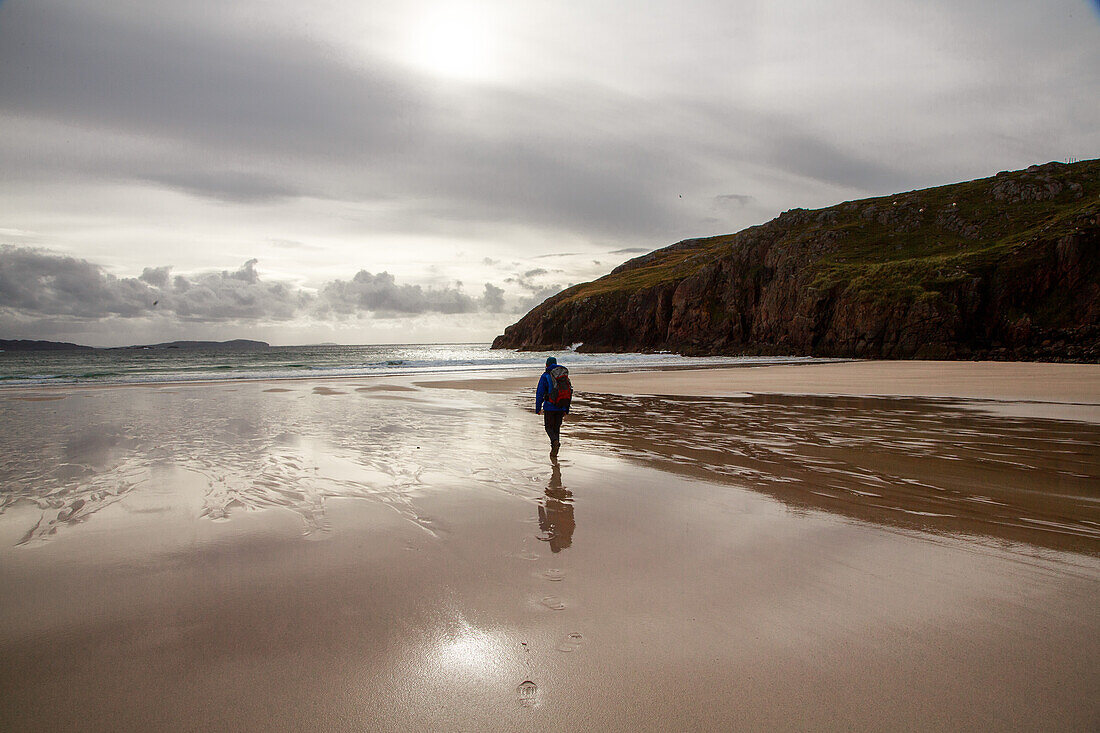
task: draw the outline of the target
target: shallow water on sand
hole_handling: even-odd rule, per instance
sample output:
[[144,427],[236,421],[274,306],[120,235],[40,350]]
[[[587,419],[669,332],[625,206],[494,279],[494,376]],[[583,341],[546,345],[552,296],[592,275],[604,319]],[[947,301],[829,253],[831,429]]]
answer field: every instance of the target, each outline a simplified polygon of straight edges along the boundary
[[983,413],[961,400],[938,399],[751,395],[729,398],[627,397],[589,394],[575,432],[621,455],[682,475],[726,481],[766,493],[793,508],[819,509],[873,522],[940,533],[978,535],[1100,555],[1100,425],[1052,419],[1024,418]]
[[561,460],[554,464],[527,397],[363,380],[80,389],[49,393],[51,400],[6,400],[0,419],[0,611],[0,727],[7,729],[407,729],[982,728],[1088,729],[1100,721],[1100,515],[1100,425],[988,415],[946,400],[781,397],[633,398],[580,394],[565,427]]
[[[508,445],[515,442],[504,416],[507,408],[451,393],[401,391],[367,386],[298,383],[274,389],[251,384],[79,390],[67,394],[64,402],[10,401],[6,406],[0,477],[5,486],[0,511],[22,504],[42,508],[42,520],[19,538],[19,544],[43,540],[72,525],[82,523],[126,495],[157,481],[156,472],[167,467],[194,473],[206,487],[199,516],[217,520],[236,512],[270,508],[285,508],[300,515],[304,534],[326,531],[325,503],[332,498],[364,498],[383,503],[430,534],[430,523],[416,514],[415,494],[441,483],[514,492],[517,476],[504,470]],[[535,469],[531,465],[518,467],[522,477]]]

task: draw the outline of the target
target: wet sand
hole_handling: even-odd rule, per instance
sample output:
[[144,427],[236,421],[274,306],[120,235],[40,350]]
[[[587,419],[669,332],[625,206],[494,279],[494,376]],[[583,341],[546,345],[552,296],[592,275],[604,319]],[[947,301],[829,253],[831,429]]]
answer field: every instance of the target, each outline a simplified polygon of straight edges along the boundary
[[540,420],[530,413],[533,380],[368,379],[1,392],[0,645],[0,729],[25,730],[472,730],[935,729],[1096,730],[1100,720],[1100,425],[1087,417],[1100,401],[1096,368],[1031,365],[990,376],[1004,365],[960,364],[937,383],[909,364],[856,363],[790,367],[786,377],[752,369],[575,376],[578,392],[558,463],[549,462]]
[[[1100,422],[1100,365],[1004,362],[896,361],[855,361],[836,363],[682,370],[653,372],[583,374],[582,384],[587,391],[609,394],[718,397],[769,394],[871,397],[875,396],[914,397],[963,400],[962,406],[1029,416]],[[525,388],[531,377],[488,377],[476,379],[436,379],[424,381],[439,386],[509,392]]]

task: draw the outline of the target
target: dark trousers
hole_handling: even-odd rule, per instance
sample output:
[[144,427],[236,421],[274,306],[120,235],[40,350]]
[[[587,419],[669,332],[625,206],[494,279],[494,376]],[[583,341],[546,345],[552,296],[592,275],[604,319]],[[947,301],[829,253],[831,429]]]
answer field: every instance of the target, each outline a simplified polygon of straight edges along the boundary
[[544,427],[552,443],[560,442],[560,430],[565,413],[564,411],[543,410],[544,420]]

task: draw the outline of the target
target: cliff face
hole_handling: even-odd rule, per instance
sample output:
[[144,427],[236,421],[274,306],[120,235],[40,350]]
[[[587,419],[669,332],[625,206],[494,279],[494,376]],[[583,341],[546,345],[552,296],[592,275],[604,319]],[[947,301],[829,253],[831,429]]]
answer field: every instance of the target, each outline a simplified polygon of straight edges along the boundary
[[968,358],[1100,360],[1100,159],[1067,165],[1052,163],[975,181],[842,204],[819,210],[790,210],[768,223],[731,235],[685,241],[624,263],[604,278],[570,288],[542,303],[495,340],[493,348],[558,349],[582,341],[581,351],[633,351],[666,350],[692,354],[780,354],[880,358]]

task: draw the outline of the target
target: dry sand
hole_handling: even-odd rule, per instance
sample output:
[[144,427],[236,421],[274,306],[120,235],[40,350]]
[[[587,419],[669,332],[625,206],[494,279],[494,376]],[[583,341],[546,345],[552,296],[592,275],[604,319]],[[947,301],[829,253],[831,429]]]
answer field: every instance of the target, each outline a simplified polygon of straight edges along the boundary
[[561,461],[550,464],[539,420],[530,413],[533,380],[337,380],[51,391],[0,391],[3,498],[0,535],[0,728],[8,730],[499,730],[926,729],[1097,730],[1100,718],[1100,426],[1087,417],[1098,401],[1097,368],[1050,365],[856,363],[848,364],[576,377],[580,394],[565,427]]
[[[1059,403],[1100,403],[1100,365],[1008,362],[911,361],[850,361],[812,364],[795,364],[619,373],[584,374],[580,384],[589,391],[622,394],[641,394],[717,396],[746,393],[767,393],[868,396],[937,397],[988,400],[1029,400]],[[444,378],[420,381],[492,389],[527,387],[530,378],[480,376],[474,379],[453,380]]]
[[660,379],[653,380],[650,374],[602,375],[586,381],[592,390],[628,394],[644,394],[720,396],[738,392],[867,396],[941,397],[986,400],[1032,401],[1100,404],[1100,365],[987,362],[901,361],[894,362],[872,361],[806,365],[781,365],[733,369],[679,371],[661,374]]

